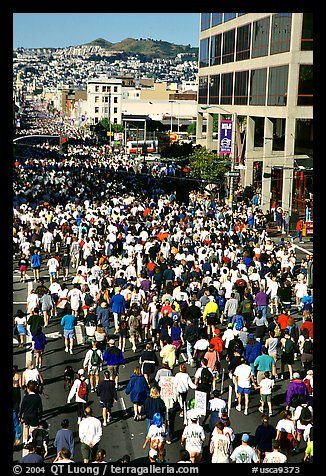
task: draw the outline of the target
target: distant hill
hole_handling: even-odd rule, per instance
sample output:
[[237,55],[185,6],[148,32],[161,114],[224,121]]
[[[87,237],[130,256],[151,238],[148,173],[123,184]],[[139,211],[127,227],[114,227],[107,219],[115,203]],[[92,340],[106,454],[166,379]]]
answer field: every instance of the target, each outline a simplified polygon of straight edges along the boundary
[[198,48],[187,45],[178,45],[160,40],[156,40],[149,38],[146,39],[140,38],[141,39],[127,38],[117,43],[112,43],[104,39],[100,38],[86,44],[91,45],[96,45],[111,51],[121,51],[125,53],[132,53],[136,54],[138,53],[150,57],[154,57],[167,58],[174,57],[179,53],[183,53],[189,55],[198,54]]

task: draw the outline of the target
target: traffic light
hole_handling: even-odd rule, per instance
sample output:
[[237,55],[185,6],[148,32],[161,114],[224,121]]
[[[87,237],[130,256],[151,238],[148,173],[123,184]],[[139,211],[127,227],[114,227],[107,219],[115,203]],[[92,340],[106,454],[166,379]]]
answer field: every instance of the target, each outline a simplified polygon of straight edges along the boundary
[[67,154],[68,152],[68,138],[64,136],[65,137],[61,137],[60,148],[60,153]]

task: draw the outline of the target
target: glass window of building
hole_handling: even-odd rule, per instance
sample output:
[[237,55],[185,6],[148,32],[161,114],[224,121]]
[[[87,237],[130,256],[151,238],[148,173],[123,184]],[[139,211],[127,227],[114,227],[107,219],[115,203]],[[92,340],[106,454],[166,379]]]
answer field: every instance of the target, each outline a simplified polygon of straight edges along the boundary
[[199,63],[199,68],[209,66],[209,38],[205,38],[200,41]]
[[235,13],[224,13],[224,22],[230,21],[231,20],[235,18],[236,18],[237,14]]
[[227,63],[234,62],[235,42],[235,29],[233,29],[223,33],[223,44],[222,63]]
[[291,29],[292,15],[291,13],[278,13],[272,17],[271,35],[270,54],[276,54],[288,51],[290,50]]
[[268,91],[267,104],[269,106],[286,106],[287,102],[288,78],[288,65],[282,65],[284,66],[272,67],[269,70]]
[[209,103],[212,104],[219,104],[219,95],[220,79],[220,75],[213,75],[211,76],[210,77],[209,96]]
[[222,34],[220,34],[211,37],[211,59],[210,64],[213,65],[221,64],[221,50]]
[[208,96],[208,77],[206,76],[201,76],[199,77],[198,96],[198,103],[201,104],[207,104]]
[[245,60],[250,58],[250,50],[251,28],[251,24],[247,24],[237,29],[236,52],[236,61]]
[[202,31],[206,30],[210,28],[210,20],[211,14],[209,13],[201,13],[201,31]]
[[221,93],[220,104],[232,104],[233,85],[233,81],[234,73],[232,72],[230,73],[226,73],[221,75]]
[[251,70],[250,81],[250,90],[249,105],[265,105],[266,99],[266,95],[267,73],[266,67],[261,69]]
[[237,13],[238,17],[243,15],[247,13],[238,13],[238,15]]
[[312,51],[313,49],[313,14],[311,13],[303,13],[302,35],[301,40],[301,50],[307,50]]
[[272,146],[272,150],[279,151],[284,151],[285,149],[285,136],[286,120],[282,118],[270,118],[270,120],[273,124],[273,133]]
[[269,37],[270,17],[263,18],[265,19],[258,20],[253,23],[252,44],[252,50],[251,57],[254,58],[268,55]]
[[301,63],[300,67],[299,76],[298,95],[297,106],[313,106],[313,65],[302,65]]
[[264,139],[264,130],[265,118],[263,117],[251,117],[254,122],[254,147],[263,147]]
[[234,97],[234,104],[242,105],[246,105],[248,102],[248,89],[249,71],[243,71],[239,72],[236,72],[235,75]]
[[222,24],[223,18],[223,13],[212,13],[212,27],[217,25]]
[[306,154],[312,156],[313,152],[313,137],[314,139],[313,130],[313,119],[297,119],[296,122],[295,143],[294,146],[294,154]]

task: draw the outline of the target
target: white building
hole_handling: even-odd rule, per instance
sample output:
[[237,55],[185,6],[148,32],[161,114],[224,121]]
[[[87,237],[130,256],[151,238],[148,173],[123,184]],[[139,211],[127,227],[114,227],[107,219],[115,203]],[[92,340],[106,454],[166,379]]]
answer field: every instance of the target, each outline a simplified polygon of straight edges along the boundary
[[121,79],[102,77],[96,79],[92,79],[87,82],[87,120],[88,124],[96,125],[101,119],[107,118],[111,124],[122,124],[122,83]]

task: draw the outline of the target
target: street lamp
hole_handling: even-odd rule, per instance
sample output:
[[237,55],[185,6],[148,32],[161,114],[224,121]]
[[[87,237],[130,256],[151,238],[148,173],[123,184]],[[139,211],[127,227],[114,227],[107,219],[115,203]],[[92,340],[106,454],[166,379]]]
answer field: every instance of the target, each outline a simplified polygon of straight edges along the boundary
[[[229,183],[230,187],[229,192],[229,203],[232,211],[233,207],[233,201],[234,179],[235,158],[236,144],[236,137],[237,117],[237,113],[233,113],[217,105],[213,106],[201,106],[201,109],[205,111],[209,109],[218,109],[222,111],[227,114],[232,116],[232,127],[231,150],[231,173],[229,177],[230,181]],[[221,144],[221,137],[219,140]]]

